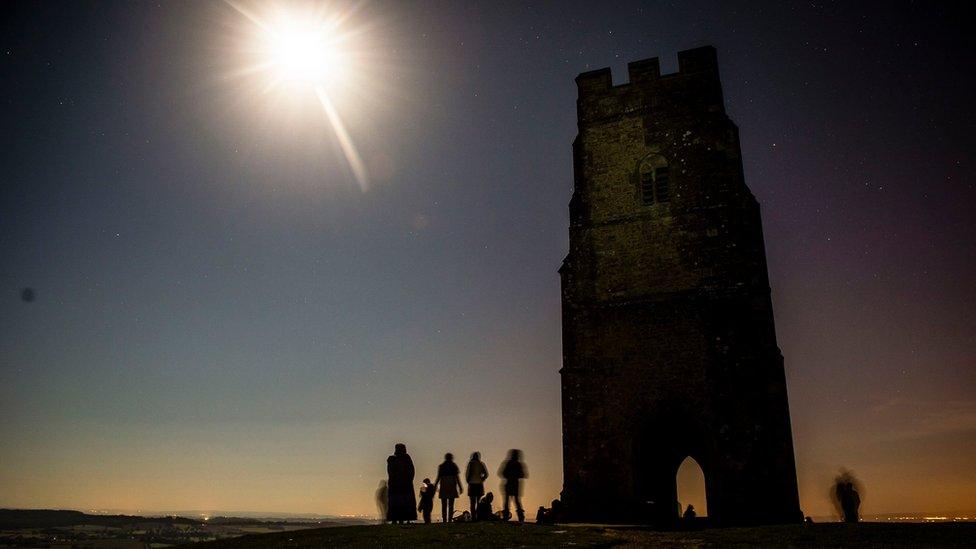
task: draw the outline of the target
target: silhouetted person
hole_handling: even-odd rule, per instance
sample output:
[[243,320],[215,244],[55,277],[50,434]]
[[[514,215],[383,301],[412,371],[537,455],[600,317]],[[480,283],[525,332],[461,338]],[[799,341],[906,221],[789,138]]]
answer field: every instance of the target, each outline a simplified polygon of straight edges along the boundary
[[521,490],[521,480],[527,477],[524,464],[521,461],[521,451],[517,449],[510,450],[508,459],[504,462],[500,471],[500,475],[504,480],[503,488],[504,494],[503,514],[506,520],[509,520],[511,516],[509,509],[510,500],[514,499],[519,522],[524,522],[525,514],[520,500]]
[[404,444],[398,442],[395,446],[394,455],[388,457],[388,512],[387,517],[390,522],[397,523],[416,520],[417,516],[416,510],[417,504],[413,486],[415,471],[414,466]]
[[383,523],[387,522],[388,510],[388,486],[386,480],[381,480],[375,495],[379,518],[379,520]]
[[425,478],[421,486],[420,493],[420,502],[418,507],[418,511],[422,512],[423,519],[425,524],[431,524],[431,515],[433,508],[433,501],[436,491],[435,487],[431,482],[429,478]]
[[548,517],[552,524],[563,521],[564,515],[564,509],[562,501],[558,499],[554,499],[551,503],[551,506],[548,513]]
[[859,521],[859,515],[860,497],[852,481],[844,481],[836,485],[837,496],[843,513],[844,522],[855,523]]
[[479,500],[484,494],[484,482],[489,476],[485,465],[480,459],[480,452],[473,452],[466,468],[465,478],[468,484],[468,494],[470,502],[470,510],[473,520],[478,520],[477,511]]
[[859,508],[863,494],[860,484],[852,472],[842,468],[836,478],[830,492],[838,514],[844,522],[855,523],[859,521]]
[[479,500],[477,507],[477,520],[482,521],[495,521],[499,518],[494,514],[493,507],[493,500],[494,496],[490,491]]
[[536,516],[535,520],[536,524],[547,525],[552,524],[550,516],[550,510],[543,506],[539,506]]
[[453,460],[453,454],[447,453],[444,458],[445,461],[439,465],[435,486],[439,486],[439,498],[441,499],[442,517],[442,522],[449,522],[453,514],[454,504],[454,500],[459,497],[459,493],[463,493],[463,488],[461,484],[459,469]]
[[696,513],[693,505],[689,504],[686,508],[683,514],[683,518],[686,520],[692,520],[696,518]]

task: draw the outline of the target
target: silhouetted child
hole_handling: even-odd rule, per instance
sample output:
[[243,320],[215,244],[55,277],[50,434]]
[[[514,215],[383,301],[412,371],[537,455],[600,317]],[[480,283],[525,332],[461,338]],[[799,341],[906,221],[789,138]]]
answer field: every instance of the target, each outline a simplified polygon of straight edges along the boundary
[[682,517],[686,520],[692,520],[696,518],[696,513],[693,505],[689,504],[685,510]]
[[427,524],[431,524],[431,514],[433,507],[433,502],[435,494],[435,489],[429,478],[424,478],[420,490],[420,500],[418,508],[418,511],[422,512],[424,522]]

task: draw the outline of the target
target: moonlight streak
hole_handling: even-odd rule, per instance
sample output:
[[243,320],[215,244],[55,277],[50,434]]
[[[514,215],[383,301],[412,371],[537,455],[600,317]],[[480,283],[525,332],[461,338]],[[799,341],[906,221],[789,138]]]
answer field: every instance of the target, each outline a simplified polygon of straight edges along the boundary
[[266,73],[269,79],[263,91],[267,92],[290,85],[296,85],[297,89],[314,92],[336,136],[341,150],[360,189],[364,192],[369,189],[369,179],[365,166],[345,125],[327,90],[328,86],[348,77],[345,73],[346,60],[337,46],[347,37],[336,32],[338,26],[345,18],[340,14],[324,20],[321,13],[307,13],[281,12],[275,20],[270,20],[234,2],[226,0],[227,4],[258,28],[257,49],[261,58],[257,64],[237,70],[232,76],[243,76],[255,73]]

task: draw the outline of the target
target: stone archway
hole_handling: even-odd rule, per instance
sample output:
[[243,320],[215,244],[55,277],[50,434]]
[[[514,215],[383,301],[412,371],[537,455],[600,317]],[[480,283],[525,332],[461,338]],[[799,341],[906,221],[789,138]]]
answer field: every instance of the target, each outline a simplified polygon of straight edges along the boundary
[[690,503],[693,507],[698,517],[704,517],[708,516],[706,481],[702,466],[691,456],[687,456],[681,463],[675,474],[676,488],[676,498],[678,502],[678,512],[680,517]]
[[[678,404],[672,404],[652,415],[667,419],[648,422],[638,431],[642,435],[635,438],[633,446],[633,509],[638,511],[635,522],[667,528],[676,527],[687,503],[692,503],[699,516],[705,516],[708,510],[705,496],[706,484],[706,471],[710,471],[711,459],[703,426],[697,421]],[[685,488],[690,488],[695,497],[691,502],[685,496]]]

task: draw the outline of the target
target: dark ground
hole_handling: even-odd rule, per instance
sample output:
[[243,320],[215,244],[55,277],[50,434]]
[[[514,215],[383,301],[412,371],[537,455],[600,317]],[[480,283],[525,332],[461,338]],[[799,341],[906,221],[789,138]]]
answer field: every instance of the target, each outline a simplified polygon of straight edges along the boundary
[[621,546],[712,547],[736,546],[827,547],[976,547],[976,523],[911,524],[905,523],[864,523],[853,525],[840,523],[700,530],[679,532],[659,532],[633,528],[588,526],[545,526],[492,523],[473,524],[382,526],[358,526],[317,529],[240,537],[195,545],[204,548],[238,547],[248,548],[365,546],[370,547],[399,547],[449,544],[468,547],[511,547],[578,546],[600,547]]
[[166,546],[255,534],[342,525],[369,524],[374,522],[361,519],[337,518],[281,520],[215,516],[206,521],[176,516],[148,516],[89,514],[72,510],[42,510],[0,509],[0,547],[33,547],[128,548],[142,549],[147,547]]

